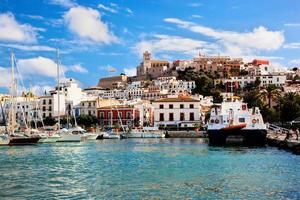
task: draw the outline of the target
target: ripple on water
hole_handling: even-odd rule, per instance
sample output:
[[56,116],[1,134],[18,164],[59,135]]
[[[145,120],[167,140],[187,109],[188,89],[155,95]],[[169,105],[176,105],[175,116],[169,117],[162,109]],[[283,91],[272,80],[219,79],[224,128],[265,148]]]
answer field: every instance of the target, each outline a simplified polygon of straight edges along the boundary
[[86,143],[67,143],[45,144],[23,147],[0,147],[0,199],[117,199],[246,199],[300,199],[299,183],[300,171],[300,157],[272,148],[232,148],[210,147],[198,139],[148,139],[136,140],[105,140]]

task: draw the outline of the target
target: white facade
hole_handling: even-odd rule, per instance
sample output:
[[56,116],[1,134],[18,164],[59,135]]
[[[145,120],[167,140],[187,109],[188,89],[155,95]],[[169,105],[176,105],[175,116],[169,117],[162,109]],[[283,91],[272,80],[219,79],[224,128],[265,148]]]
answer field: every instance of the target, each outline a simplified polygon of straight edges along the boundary
[[178,97],[176,98],[167,98],[158,100],[153,102],[154,114],[154,125],[157,126],[169,126],[171,125],[179,127],[194,127],[196,123],[197,124],[200,124],[200,101],[198,100],[193,99],[189,98],[182,98]]
[[270,84],[278,86],[283,86],[285,83],[286,79],[286,75],[282,74],[278,74],[276,75],[269,75],[251,76],[247,76],[231,77],[230,79],[226,79],[224,80],[224,84],[228,83],[229,82],[238,82],[241,88],[245,87],[248,84],[253,83],[255,82],[257,78],[260,79],[261,83],[260,84],[261,88],[263,86],[271,85]]

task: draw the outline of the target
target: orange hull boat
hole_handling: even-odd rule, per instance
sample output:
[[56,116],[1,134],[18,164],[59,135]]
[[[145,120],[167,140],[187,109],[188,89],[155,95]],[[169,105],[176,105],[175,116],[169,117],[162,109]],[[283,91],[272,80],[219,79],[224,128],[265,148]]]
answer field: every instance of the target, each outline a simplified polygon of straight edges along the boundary
[[231,125],[227,127],[220,129],[223,131],[228,131],[239,130],[246,127],[246,124],[240,124],[238,125]]

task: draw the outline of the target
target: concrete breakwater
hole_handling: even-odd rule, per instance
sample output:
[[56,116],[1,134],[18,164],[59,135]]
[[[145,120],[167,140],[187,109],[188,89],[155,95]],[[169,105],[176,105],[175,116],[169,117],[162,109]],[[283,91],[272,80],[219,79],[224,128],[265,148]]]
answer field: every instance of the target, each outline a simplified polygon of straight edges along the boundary
[[290,151],[294,153],[295,154],[300,155],[300,140],[296,140],[296,138],[291,137],[290,139],[286,139],[286,135],[281,133],[277,134],[275,132],[271,131],[269,131],[267,137],[267,142],[269,146],[274,146],[280,148],[278,149],[282,149]]

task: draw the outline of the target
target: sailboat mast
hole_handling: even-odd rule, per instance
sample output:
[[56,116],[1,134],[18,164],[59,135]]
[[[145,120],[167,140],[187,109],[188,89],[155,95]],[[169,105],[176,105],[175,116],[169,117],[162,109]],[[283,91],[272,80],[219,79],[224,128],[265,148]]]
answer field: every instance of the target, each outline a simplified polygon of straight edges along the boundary
[[59,58],[59,49],[57,49],[57,89],[58,105],[58,131],[60,128],[60,73]]
[[11,51],[11,118],[10,125],[12,128],[12,132],[13,134],[15,130],[14,130],[16,118],[15,113],[15,85],[14,68],[14,54],[12,49]]

